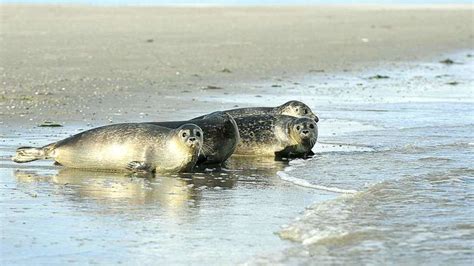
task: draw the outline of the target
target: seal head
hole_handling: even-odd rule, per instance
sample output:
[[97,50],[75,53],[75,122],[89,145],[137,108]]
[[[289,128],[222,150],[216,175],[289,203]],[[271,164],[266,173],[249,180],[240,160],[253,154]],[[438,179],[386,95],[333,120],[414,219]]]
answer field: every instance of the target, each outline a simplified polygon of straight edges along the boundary
[[287,125],[288,144],[283,150],[275,152],[275,157],[279,159],[284,158],[305,158],[314,155],[312,149],[316,143],[318,135],[318,130],[316,122],[312,119],[307,117],[297,118],[298,119],[290,120]]
[[200,127],[204,135],[201,150],[197,164],[221,164],[231,156],[236,148],[238,142],[240,138],[238,128],[236,123],[232,116],[224,112],[215,112],[204,116],[187,121],[148,122],[147,124],[151,124],[174,129],[181,127],[182,125],[191,123]]
[[307,117],[303,117],[289,122],[289,137],[295,141],[296,143],[300,143],[303,149],[303,152],[308,150],[308,148],[311,149],[317,141],[318,131],[317,125],[315,121]]
[[200,150],[203,142],[203,133],[201,128],[193,124],[188,123],[181,126],[175,130],[175,137],[180,140],[180,141],[184,147],[185,148],[187,148],[191,150],[195,149]]
[[293,100],[285,103],[277,107],[277,114],[284,115],[286,115],[294,117],[307,117],[312,118],[316,124],[319,120],[318,116],[312,112],[312,111],[307,105],[302,102]]
[[173,164],[178,165],[178,167],[173,167],[176,169],[182,169],[177,172],[183,172],[190,171],[195,165],[199,157],[203,143],[203,133],[201,128],[194,124],[187,123],[175,129],[174,130],[174,134],[171,135],[171,141],[168,141],[168,152],[170,152],[168,159],[171,163],[174,159],[171,158],[177,158]]

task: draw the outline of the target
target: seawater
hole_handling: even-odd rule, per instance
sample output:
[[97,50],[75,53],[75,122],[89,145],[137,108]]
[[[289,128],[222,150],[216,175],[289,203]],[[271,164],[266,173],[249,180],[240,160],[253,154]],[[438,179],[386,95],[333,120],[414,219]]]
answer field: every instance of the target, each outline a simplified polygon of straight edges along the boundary
[[[382,71],[386,79],[355,78],[350,76],[337,78],[345,86],[339,86],[336,81],[314,88],[334,103],[324,111],[323,117],[334,119],[333,128],[324,129],[325,122],[320,123],[323,133],[319,143],[341,147],[339,151],[319,149],[317,155],[312,159],[293,162],[284,172],[286,179],[305,186],[317,185],[321,187],[357,191],[356,193],[344,194],[334,199],[310,205],[304,212],[277,232],[281,239],[293,242],[293,247],[254,258],[249,264],[261,263],[266,264],[280,263],[301,265],[314,264],[386,264],[472,265],[474,258],[474,77],[474,67],[472,57],[468,54],[459,54],[456,58],[457,64],[447,65],[432,63],[406,65],[404,69]],[[340,121],[347,121],[346,127],[355,122],[365,126],[359,130],[344,132],[344,123]],[[324,94],[324,90],[340,92],[340,97],[331,97],[331,93]],[[361,149],[343,151],[346,146],[355,146]]]
[[[245,84],[245,93],[214,95],[198,99],[211,108],[282,103],[291,99],[303,100],[320,115],[318,144],[313,148],[316,154],[312,159],[281,162],[264,158],[234,157],[222,168],[204,168],[193,174],[165,176],[160,175],[152,178],[64,169],[45,161],[19,165],[9,161],[16,147],[24,145],[43,145],[82,131],[85,125],[70,125],[60,128],[42,128],[11,125],[3,131],[0,146],[0,220],[1,224],[0,259],[2,264],[92,263],[153,264],[204,264],[209,265],[258,264],[383,264],[471,264],[474,257],[472,250],[474,242],[474,170],[472,166],[474,143],[474,88],[472,51],[449,56],[457,63],[448,65],[437,62],[445,57],[425,62],[395,63],[356,73],[318,73],[303,77],[279,78],[282,88],[276,89],[269,84]],[[376,75],[389,77],[376,80]],[[194,110],[199,116],[203,110]]]

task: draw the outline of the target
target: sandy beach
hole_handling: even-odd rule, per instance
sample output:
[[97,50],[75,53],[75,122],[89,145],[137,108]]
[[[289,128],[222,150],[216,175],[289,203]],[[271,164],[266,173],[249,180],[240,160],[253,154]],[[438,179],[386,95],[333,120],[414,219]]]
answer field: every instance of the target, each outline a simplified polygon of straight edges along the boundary
[[[251,265],[332,265],[336,264],[359,265],[470,265],[474,258],[472,250],[474,206],[473,158],[474,106],[473,6],[352,6],[264,7],[148,7],[0,5],[0,265],[76,264]],[[276,106],[290,100],[302,100],[320,117],[318,142],[313,149],[315,157],[305,160],[276,161],[272,158],[232,157],[221,167],[208,167],[183,175],[158,175],[148,178],[112,173],[67,169],[42,160],[26,164],[14,164],[10,159],[18,146],[43,146],[90,128],[112,123],[186,119],[217,110],[248,106]],[[40,127],[44,122],[57,123],[59,127]]]
[[[326,72],[353,72],[387,63],[408,60],[416,60],[473,47],[472,6],[432,7],[336,7],[319,6],[309,7],[202,7],[198,8],[148,7],[114,7],[1,5],[1,61],[0,114],[4,123],[36,124],[48,119],[65,124],[74,121],[103,123],[109,120],[119,121],[184,118],[216,108],[198,101],[192,104],[165,99],[164,95],[191,95],[198,100],[202,96],[247,91],[257,82],[277,82],[282,79]],[[120,118],[110,113],[121,113]]]

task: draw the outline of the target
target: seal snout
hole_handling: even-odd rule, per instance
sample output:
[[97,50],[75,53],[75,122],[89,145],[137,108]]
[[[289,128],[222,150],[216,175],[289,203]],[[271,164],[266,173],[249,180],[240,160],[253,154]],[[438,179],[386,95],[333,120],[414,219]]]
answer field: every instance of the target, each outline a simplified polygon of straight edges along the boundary
[[308,129],[304,129],[300,131],[300,137],[303,139],[307,139],[311,137],[310,131]]
[[199,144],[199,140],[195,137],[189,137],[187,141],[187,144],[191,147],[195,147]]

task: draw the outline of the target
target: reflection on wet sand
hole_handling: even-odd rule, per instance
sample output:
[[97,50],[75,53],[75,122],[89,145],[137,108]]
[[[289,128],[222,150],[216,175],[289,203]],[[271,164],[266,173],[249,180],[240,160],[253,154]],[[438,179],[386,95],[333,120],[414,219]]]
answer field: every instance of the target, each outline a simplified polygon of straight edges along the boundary
[[237,157],[229,160],[225,167],[212,168],[208,166],[195,170],[197,172],[171,175],[143,176],[130,175],[126,173],[98,172],[76,169],[62,168],[57,171],[41,169],[15,170],[14,174],[18,183],[23,185],[22,190],[29,195],[33,189],[39,196],[54,194],[73,202],[80,203],[77,207],[82,210],[111,214],[136,211],[142,214],[139,210],[146,209],[149,214],[163,215],[180,220],[199,209],[203,195],[206,191],[232,189],[236,186],[237,182],[242,186],[247,186],[253,189],[261,189],[266,187],[278,185],[281,181],[277,176],[275,172],[283,170],[288,163],[265,158],[247,157]]
[[288,165],[288,161],[278,161],[273,158],[267,157],[243,156],[232,156],[225,164],[225,169],[226,169],[234,174],[239,176],[239,183],[245,182],[256,183],[262,184],[268,186],[272,186],[281,181],[277,174],[278,171],[282,171]]
[[142,205],[159,203],[162,207],[181,208],[192,205],[200,199],[203,189],[208,188],[218,188],[229,189],[234,187],[237,182],[254,181],[268,185],[272,185],[277,172],[282,170],[289,164],[286,162],[276,161],[272,158],[264,158],[240,156],[229,159],[224,168],[214,168],[207,166],[197,170],[196,172],[170,175],[160,175],[138,176],[125,173],[99,172],[66,168],[59,169],[56,174],[46,173],[41,170],[17,170],[13,173],[20,183],[32,183],[45,182],[55,185],[61,185],[71,190],[80,199],[93,199],[104,203],[118,202],[129,205]]
[[226,168],[238,170],[260,170],[263,172],[267,172],[269,176],[274,175],[278,171],[284,169],[284,167],[288,166],[288,161],[282,160],[277,160],[273,157],[246,156],[235,155],[225,162]]
[[18,170],[14,172],[18,182],[31,184],[34,183],[46,182],[52,185],[61,185],[64,189],[64,194],[70,194],[65,191],[72,191],[73,200],[93,200],[98,203],[103,204],[126,206],[131,206],[157,204],[167,210],[176,212],[189,207],[198,206],[197,202],[200,200],[203,186],[211,187],[217,184],[221,187],[233,187],[234,181],[228,178],[222,178],[217,180],[212,176],[206,176],[198,174],[186,174],[182,176],[156,176],[140,177],[132,176],[122,173],[116,173],[96,172],[65,168],[59,170],[57,174],[41,174],[35,171]]

